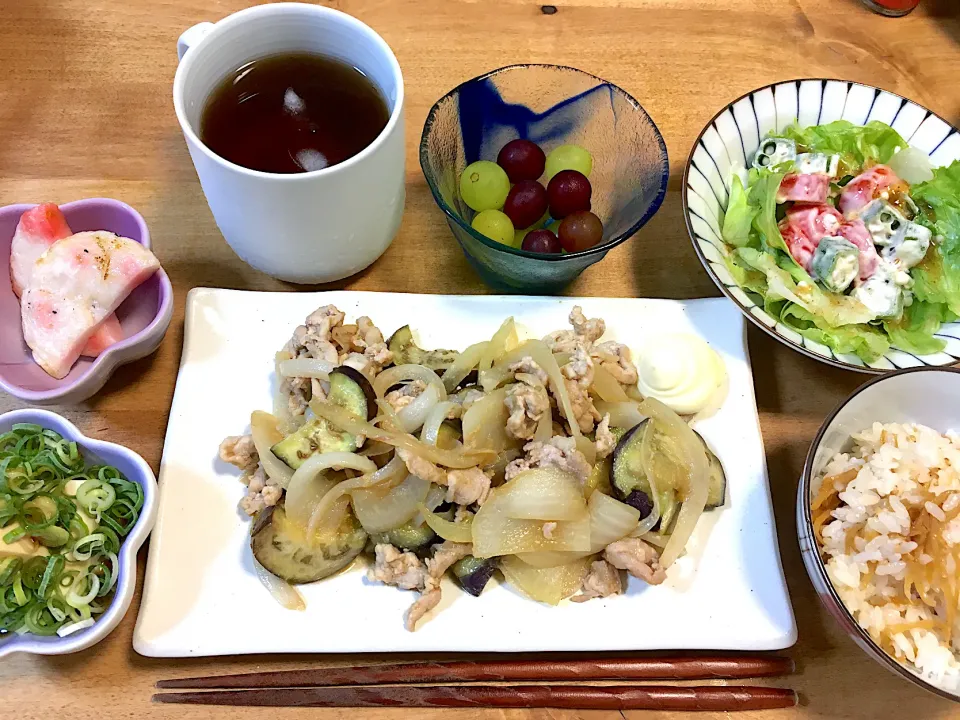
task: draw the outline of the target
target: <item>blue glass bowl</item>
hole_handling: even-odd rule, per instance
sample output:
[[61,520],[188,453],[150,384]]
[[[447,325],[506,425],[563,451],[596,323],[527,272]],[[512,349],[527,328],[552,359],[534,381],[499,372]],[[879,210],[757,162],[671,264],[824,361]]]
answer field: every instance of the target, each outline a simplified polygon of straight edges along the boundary
[[[657,126],[636,100],[619,87],[587,73],[570,67],[534,64],[503,67],[463,83],[441,98],[429,111],[420,145],[420,165],[435,199],[463,251],[484,282],[501,291],[544,293],[560,290],[609,251],[635,234],[658,210],[666,192],[669,169],[666,146]],[[475,213],[458,197],[459,176],[467,164],[479,160],[494,160],[505,143],[517,138],[531,139],[548,152],[561,144],[577,144],[589,150],[595,160],[591,175],[593,212],[604,222],[603,242],[589,250],[560,255],[547,255],[528,252],[490,240],[469,226]]]

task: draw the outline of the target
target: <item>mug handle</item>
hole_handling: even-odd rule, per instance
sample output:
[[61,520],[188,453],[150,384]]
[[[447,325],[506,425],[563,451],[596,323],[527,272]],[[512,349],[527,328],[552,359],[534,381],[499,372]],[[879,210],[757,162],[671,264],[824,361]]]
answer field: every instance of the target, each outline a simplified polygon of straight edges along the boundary
[[177,46],[178,60],[182,60],[187,51],[198,42],[214,27],[214,23],[208,22],[201,22],[189,28],[180,35],[177,42]]

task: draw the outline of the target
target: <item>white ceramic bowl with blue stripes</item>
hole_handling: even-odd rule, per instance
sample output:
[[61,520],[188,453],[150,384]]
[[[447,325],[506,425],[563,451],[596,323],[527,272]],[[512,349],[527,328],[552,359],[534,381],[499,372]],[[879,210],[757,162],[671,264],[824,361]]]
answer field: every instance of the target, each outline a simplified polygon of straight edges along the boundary
[[918,356],[892,347],[882,358],[868,364],[855,355],[834,352],[831,348],[805,338],[764,311],[736,284],[724,265],[722,254],[725,250],[720,231],[730,186],[732,165],[749,166],[762,137],[796,123],[803,127],[844,119],[859,125],[875,119],[889,124],[914,147],[928,154],[934,167],[947,165],[960,158],[960,134],[957,129],[929,110],[898,95],[863,84],[829,79],[804,79],[773,84],[751,92],[723,108],[707,125],[695,142],[684,171],[683,190],[684,212],[689,233],[700,260],[721,291],[737,304],[749,320],[780,341],[817,360],[842,368],[877,374],[901,368],[952,365],[960,359],[960,322],[944,324],[936,335],[947,343],[944,352]]

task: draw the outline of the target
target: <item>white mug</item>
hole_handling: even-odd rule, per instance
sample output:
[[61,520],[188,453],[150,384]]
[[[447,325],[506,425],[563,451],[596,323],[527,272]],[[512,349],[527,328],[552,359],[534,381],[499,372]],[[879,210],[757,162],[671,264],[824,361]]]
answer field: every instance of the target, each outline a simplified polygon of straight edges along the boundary
[[[383,253],[399,230],[405,200],[404,93],[400,65],[383,38],[354,17],[326,7],[296,3],[260,5],[235,13],[214,24],[204,22],[185,31],[178,41],[179,66],[174,80],[174,104],[200,183],[218,226],[231,248],[248,264],[276,278],[295,283],[320,283],[342,279],[367,267]],[[369,146],[344,162],[319,170],[298,174],[276,174],[247,169],[223,159],[206,147],[199,137],[201,118],[207,98],[226,76],[253,59],[290,51],[312,52],[337,58],[360,69],[380,90],[391,114],[385,128]]]

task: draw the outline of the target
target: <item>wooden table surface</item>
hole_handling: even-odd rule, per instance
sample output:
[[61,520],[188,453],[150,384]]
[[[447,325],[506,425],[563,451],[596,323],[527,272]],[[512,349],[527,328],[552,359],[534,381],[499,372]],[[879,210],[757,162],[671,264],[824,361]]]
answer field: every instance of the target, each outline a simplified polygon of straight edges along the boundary
[[[807,76],[843,78],[873,84],[910,97],[956,124],[960,119],[960,21],[955,0],[924,0],[919,11],[895,21],[867,13],[857,0],[571,0],[547,15],[535,0],[335,0],[328,4],[357,16],[383,35],[401,61],[407,88],[407,208],[401,232],[387,253],[368,270],[330,288],[463,294],[488,293],[463,258],[429,192],[417,162],[416,147],[429,105],[458,82],[499,66],[524,61],[569,64],[609,79],[639,99],[666,137],[672,164],[669,192],[660,212],[635,238],[610,253],[567,290],[571,295],[692,298],[719,294],[694,255],[682,218],[680,190],[683,166],[692,142],[714,111],[739,95],[770,82]],[[171,93],[178,33],[195,22],[217,19],[250,3],[238,0],[2,0],[0,14],[0,204],[110,196],[137,206],[149,223],[156,250],[177,291],[174,320],[158,354],[121,369],[95,398],[78,407],[55,407],[89,434],[132,447],[157,470],[182,345],[184,300],[194,286],[296,291],[245,266],[224,243],[206,206],[173,112]],[[957,707],[893,677],[859,651],[822,610],[801,563],[793,517],[796,482],[809,441],[828,411],[866,378],[807,360],[751,327],[749,340],[783,561],[799,627],[799,641],[791,651],[799,672],[787,682],[803,696],[799,709],[743,717],[948,718]],[[158,660],[139,657],[130,646],[139,594],[121,626],[100,645],[76,655],[56,658],[17,656],[0,661],[0,716],[34,718],[92,713],[103,718],[250,718],[267,715],[259,710],[155,705],[149,699],[154,681],[170,676],[313,665],[347,660],[331,656]],[[523,711],[287,710],[270,711],[278,718],[415,718],[613,719],[614,712]],[[1,396],[0,412],[22,406],[17,400]],[[251,619],[251,632],[268,632]]]

